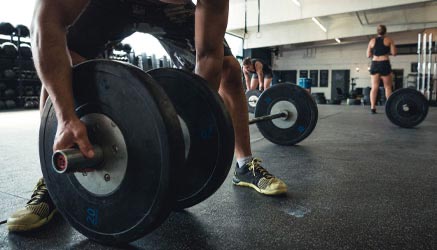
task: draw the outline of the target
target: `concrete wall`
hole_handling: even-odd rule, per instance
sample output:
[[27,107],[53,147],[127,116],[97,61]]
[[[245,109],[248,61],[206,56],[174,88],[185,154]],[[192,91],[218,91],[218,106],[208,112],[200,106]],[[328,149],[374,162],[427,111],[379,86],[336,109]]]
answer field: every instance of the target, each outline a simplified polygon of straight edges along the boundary
[[[358,78],[356,87],[365,87],[370,86],[370,75],[368,71],[370,64],[370,60],[366,58],[367,43],[358,43],[356,44],[343,45],[341,44],[333,46],[321,47],[310,49],[304,49],[284,51],[280,53],[278,57],[273,57],[273,70],[297,70],[299,75],[299,70],[329,70],[329,86],[321,88],[320,87],[311,89],[314,92],[324,92],[327,99],[331,99],[331,79],[332,77],[331,70],[350,70],[350,78]],[[402,55],[391,58],[392,69],[404,69],[404,84],[406,84],[407,76],[410,72],[412,62],[417,62],[417,55]]]

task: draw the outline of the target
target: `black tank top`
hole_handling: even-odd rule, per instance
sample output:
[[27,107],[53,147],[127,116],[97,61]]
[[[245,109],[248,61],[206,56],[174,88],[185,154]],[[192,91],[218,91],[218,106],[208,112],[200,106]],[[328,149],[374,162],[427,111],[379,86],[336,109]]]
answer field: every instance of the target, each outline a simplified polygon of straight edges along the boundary
[[251,73],[256,73],[256,69],[255,65],[257,61],[258,62],[262,63],[263,67],[262,70],[264,74],[272,74],[272,70],[270,66],[262,60],[260,59],[254,58],[250,61],[252,61],[252,64],[255,70]]
[[380,37],[376,37],[375,42],[375,44],[373,48],[373,55],[378,56],[388,55],[390,51],[390,47],[384,45],[384,37],[382,36]]

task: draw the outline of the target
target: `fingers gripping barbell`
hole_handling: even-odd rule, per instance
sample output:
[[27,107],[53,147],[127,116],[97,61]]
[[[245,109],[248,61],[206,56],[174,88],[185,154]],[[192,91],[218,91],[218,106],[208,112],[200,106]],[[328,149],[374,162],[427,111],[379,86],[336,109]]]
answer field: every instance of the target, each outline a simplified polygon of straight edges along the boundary
[[311,134],[317,123],[318,117],[318,112],[317,105],[307,91],[296,85],[283,83],[275,85],[263,92],[257,96],[257,93],[249,93],[248,102],[249,106],[255,106],[255,117],[249,121],[249,124],[257,124],[258,128],[265,138],[276,144],[283,145],[293,145],[303,140]]
[[105,244],[119,244],[135,240],[152,231],[164,221],[172,210],[184,208],[194,205],[204,200],[215,192],[224,181],[232,164],[234,145],[233,130],[231,120],[218,94],[210,90],[204,80],[197,76],[188,72],[172,69],[158,69],[146,73],[137,68],[124,63],[101,60],[96,60],[77,65],[73,71],[73,91],[76,113],[87,127],[89,139],[93,143],[96,157],[92,159],[86,159],[75,149],[71,149],[53,152],[52,148],[56,133],[57,123],[53,105],[48,99],[45,106],[40,129],[40,157],[43,175],[52,198],[59,211],[74,228],[89,238]]

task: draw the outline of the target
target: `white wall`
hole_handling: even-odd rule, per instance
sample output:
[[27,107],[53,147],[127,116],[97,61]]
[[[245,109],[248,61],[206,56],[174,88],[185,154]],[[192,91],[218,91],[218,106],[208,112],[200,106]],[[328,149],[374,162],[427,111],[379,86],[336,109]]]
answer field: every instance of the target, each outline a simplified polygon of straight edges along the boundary
[[[298,8],[291,0],[261,0],[261,23],[259,31],[257,25],[257,10],[248,9],[248,21],[247,34],[244,30],[244,21],[241,25],[241,20],[244,20],[244,9],[237,9],[244,1],[231,2],[228,32],[245,37],[245,48],[273,47],[280,45],[295,44],[319,41],[332,41],[336,38],[353,38],[359,36],[374,35],[377,24],[386,24],[389,32],[399,32],[433,28],[437,27],[437,1],[409,0],[383,0],[360,0],[334,0],[330,1],[320,0],[302,0],[302,9]],[[321,24],[326,28],[326,32],[322,31],[310,18],[315,15]],[[249,7],[253,9],[253,5],[258,1],[248,1]]]
[[[329,70],[329,83],[328,87],[322,87],[312,88],[312,92],[324,92],[327,99],[331,99],[331,70],[350,70],[350,78],[358,78],[356,87],[365,87],[370,86],[370,75],[368,71],[370,64],[370,60],[366,58],[367,42],[347,45],[339,45],[315,48],[309,50],[303,49],[288,51],[284,51],[277,57],[273,57],[273,70],[297,70],[299,75],[299,70]],[[417,62],[417,55],[402,55],[391,58],[392,69],[404,69],[404,84],[406,83],[407,77],[410,72],[412,62]],[[358,67],[359,71],[356,70]]]
[[[261,25],[285,22],[316,17],[333,15],[343,13],[391,7],[414,3],[429,2],[432,0],[299,0],[301,4],[300,8],[290,0],[260,0]],[[228,27],[231,30],[244,28],[245,1],[230,1],[230,7]],[[258,22],[258,1],[254,0],[247,0],[247,20],[248,26],[256,26]]]

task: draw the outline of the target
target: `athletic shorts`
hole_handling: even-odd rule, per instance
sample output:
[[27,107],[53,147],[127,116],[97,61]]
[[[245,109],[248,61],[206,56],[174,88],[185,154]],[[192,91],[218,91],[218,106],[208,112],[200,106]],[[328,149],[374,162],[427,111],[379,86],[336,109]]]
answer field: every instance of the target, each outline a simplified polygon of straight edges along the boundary
[[[264,73],[264,77],[265,79],[269,79],[273,78],[273,74],[271,73]],[[258,79],[258,74],[256,73],[252,73],[252,74],[251,78],[254,79]]]
[[[168,4],[157,1],[137,0],[91,0],[88,6],[73,25],[69,28],[67,36],[67,41],[69,49],[88,59],[98,58],[106,49],[122,40],[135,32],[141,32],[150,34],[157,38],[172,60],[176,67],[191,70],[195,68],[194,21],[195,5],[191,3],[184,5]],[[226,41],[224,41],[224,56],[232,56],[232,52]]]
[[372,61],[370,69],[370,74],[372,75],[379,74],[382,76],[386,76],[390,74],[391,74],[392,71],[390,61],[388,60],[384,60],[386,61]]

